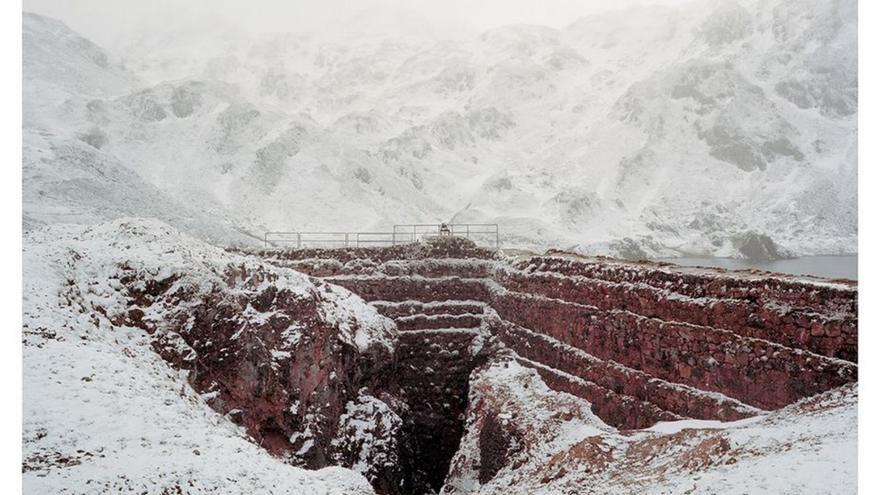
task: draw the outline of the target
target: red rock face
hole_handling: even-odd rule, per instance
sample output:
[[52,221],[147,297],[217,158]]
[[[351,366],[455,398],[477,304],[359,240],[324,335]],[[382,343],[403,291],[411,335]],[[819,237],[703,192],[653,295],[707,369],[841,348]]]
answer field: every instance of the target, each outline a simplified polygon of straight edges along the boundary
[[[565,345],[552,338],[508,322],[500,322],[492,326],[500,340],[526,360],[525,365],[535,367],[551,388],[568,392],[588,400],[593,404],[595,414],[614,426],[624,429],[644,428],[657,422],[686,418],[732,420],[741,419],[756,414],[759,410],[732,399],[704,394],[698,389],[682,386],[658,379],[648,374],[611,361],[603,360],[577,349]],[[543,362],[554,366],[539,367],[534,364]]]
[[[257,443],[276,455],[288,457],[294,463],[316,468],[332,464],[351,464],[360,450],[350,442],[333,442],[336,437],[349,435],[340,420],[349,408],[366,394],[382,395],[383,388],[394,383],[394,342],[387,344],[377,337],[364,349],[351,339],[360,329],[358,319],[349,319],[346,329],[327,315],[328,308],[338,303],[339,290],[318,281],[306,285],[304,290],[288,288],[280,283],[277,268],[267,269],[259,266],[229,265],[224,273],[225,283],[209,288],[173,284],[179,277],[155,281],[149,274],[123,267],[120,282],[126,286],[132,310],[118,317],[119,322],[143,327],[154,335],[153,346],[160,355],[178,368],[188,371],[192,386],[207,397],[211,406],[242,426]],[[377,484],[395,485],[400,477],[398,465],[365,466]],[[383,417],[362,418],[361,423],[376,422],[376,434],[397,435],[399,431],[389,427],[382,431]],[[381,337],[397,339],[392,326],[388,335]],[[392,442],[393,456],[398,447]],[[145,318],[146,313],[160,316]]]
[[856,380],[856,366],[851,363],[803,352],[759,339],[748,338],[726,330],[644,317],[630,312],[617,310],[604,312],[593,307],[519,293],[499,292],[492,300],[492,306],[502,318],[541,333],[600,358],[638,369],[661,379],[717,392],[763,409],[775,409],[800,399]]
[[622,309],[643,316],[733,331],[737,334],[765,340],[855,362],[857,358],[856,294],[851,290],[818,285],[797,284],[773,279],[745,280],[727,278],[715,279],[684,274],[676,278],[656,268],[614,273],[568,260],[533,258],[515,265],[518,270],[504,273],[503,285],[511,290],[588,304],[603,310]]
[[[503,260],[460,243],[453,246],[422,246],[414,256],[399,249],[264,252],[271,262],[295,267],[346,287],[377,305],[403,328],[470,327],[481,317],[495,336],[520,355],[522,363],[536,368],[549,385],[590,400],[597,416],[619,428],[642,428],[669,418],[738,420],[857,380],[857,290],[850,282],[828,283],[784,277],[705,270],[675,270],[653,263],[627,263],[562,255]],[[421,313],[404,312],[401,304],[388,306],[385,302],[407,302],[471,301],[485,304],[494,317],[468,315],[464,317],[443,305],[415,306]],[[437,248],[436,256],[426,252]]]

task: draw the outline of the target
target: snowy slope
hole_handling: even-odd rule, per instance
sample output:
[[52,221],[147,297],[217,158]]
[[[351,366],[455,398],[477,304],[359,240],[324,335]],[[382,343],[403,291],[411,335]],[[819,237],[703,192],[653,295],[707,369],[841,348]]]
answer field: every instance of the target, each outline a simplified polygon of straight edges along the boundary
[[589,403],[571,395],[550,390],[534,370],[503,359],[473,373],[466,431],[443,490],[443,494],[553,494],[586,493],[617,494],[758,493],[763,494],[856,493],[858,389],[853,384],[796,403],[769,414],[728,423],[694,420],[660,423],[647,430],[619,432],[607,426],[589,410]]
[[[147,273],[159,280],[173,276],[181,292],[209,292],[227,284],[223,270],[226,266],[254,267],[259,263],[253,259],[231,255],[153,220],[127,219],[91,227],[58,226],[34,228],[24,238],[23,337],[23,473],[25,493],[254,493],[327,494],[374,493],[367,480],[352,471],[334,467],[312,472],[293,467],[256,444],[245,431],[207,405],[209,398],[195,393],[185,372],[173,369],[154,349],[153,337],[141,329],[116,322],[128,307],[119,275],[124,269]],[[324,289],[323,310],[328,321],[338,321],[342,329],[338,337],[357,347],[388,346],[393,326],[370,307],[339,288]],[[306,276],[286,270],[273,283],[278,287],[305,294],[318,290]],[[162,317],[153,310],[145,318]],[[244,318],[262,317],[245,312]],[[187,310],[175,306],[167,311]]]
[[103,149],[109,136],[90,115],[103,107],[103,98],[113,98],[129,94],[141,85],[135,76],[105,51],[70,30],[62,22],[31,14],[23,14],[23,221],[26,229],[48,223],[77,223],[88,224],[129,216],[156,217],[204,239],[219,243],[248,244],[256,241],[232,216],[213,205],[196,204],[181,196],[172,196],[154,184],[147,182],[135,167]]
[[[299,33],[251,35],[178,31],[139,33],[117,54],[138,81],[120,90],[50,108],[26,102],[26,114],[36,114],[52,134],[95,136],[87,140],[170,198],[196,210],[193,223],[232,224],[207,230],[382,230],[394,223],[448,220],[501,223],[507,245],[569,247],[585,253],[644,255],[709,254],[735,257],[748,234],[767,235],[784,251],[802,254],[856,252],[856,3],[852,0],[703,0],[675,7],[642,6],[579,19],[564,28],[519,25],[445,39],[425,28],[425,35],[394,36],[350,31],[340,35]],[[43,48],[25,50],[25,60],[40,66],[70,47],[35,27],[51,21],[27,15],[24,26]],[[38,93],[57,85],[50,73],[27,68],[25,86]],[[81,88],[86,76],[62,85],[72,95],[94,94]],[[97,84],[122,78],[116,72],[91,78]],[[82,57],[81,65],[94,72],[90,59]]]

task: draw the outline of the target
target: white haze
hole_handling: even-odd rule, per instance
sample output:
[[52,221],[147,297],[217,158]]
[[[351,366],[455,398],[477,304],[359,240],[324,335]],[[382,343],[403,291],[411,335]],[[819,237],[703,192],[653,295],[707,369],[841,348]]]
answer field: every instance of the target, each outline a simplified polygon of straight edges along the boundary
[[389,35],[409,32],[405,24],[393,22],[395,18],[419,18],[433,27],[433,34],[442,37],[457,36],[464,32],[479,32],[505,25],[518,24],[544,25],[558,28],[586,15],[642,4],[663,4],[672,5],[703,0],[620,0],[612,2],[601,0],[362,0],[153,0],[148,2],[127,0],[24,0],[24,10],[60,19],[85,36],[104,46],[130,41],[133,35],[146,31],[211,28],[216,32],[264,33],[271,32],[313,32],[340,31],[354,27],[346,21],[368,13],[375,18],[388,18]]
[[560,247],[580,252],[629,256],[763,256],[855,253],[857,241],[856,182],[857,77],[856,0],[711,0],[648,5],[630,2],[452,2],[195,2],[27,1],[25,9],[60,19],[30,15],[24,16],[24,226],[63,222],[89,223],[125,216],[155,217],[220,244],[252,242],[268,230],[336,230],[387,231],[392,224],[448,221],[500,223],[504,245],[533,248]]

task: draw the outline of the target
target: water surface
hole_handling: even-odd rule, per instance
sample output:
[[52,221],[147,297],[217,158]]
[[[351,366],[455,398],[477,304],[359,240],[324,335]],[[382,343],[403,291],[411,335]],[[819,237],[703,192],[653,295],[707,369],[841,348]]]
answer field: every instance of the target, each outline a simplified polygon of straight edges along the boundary
[[808,256],[792,259],[769,261],[759,261],[738,259],[702,257],[662,258],[658,260],[686,266],[697,266],[716,267],[728,269],[756,269],[798,275],[810,275],[829,278],[845,278],[857,280],[858,272],[858,255],[846,255],[844,256]]

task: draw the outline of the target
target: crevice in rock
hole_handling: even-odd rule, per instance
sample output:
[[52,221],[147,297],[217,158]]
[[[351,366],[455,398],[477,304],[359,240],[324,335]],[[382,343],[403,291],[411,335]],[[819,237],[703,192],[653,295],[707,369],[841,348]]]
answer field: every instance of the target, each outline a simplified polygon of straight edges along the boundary
[[439,492],[447,475],[452,458],[458,449],[464,430],[469,391],[469,377],[472,370],[485,362],[491,353],[492,345],[482,346],[484,335],[478,331],[459,329],[439,329],[433,330],[401,332],[399,348],[399,372],[398,377],[404,399],[408,405],[404,433],[408,463],[401,493],[422,494]]

